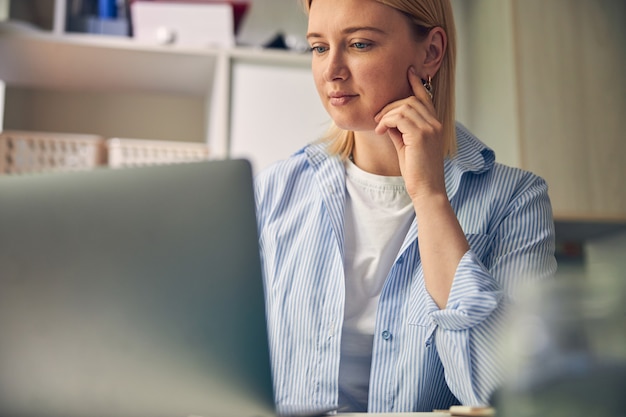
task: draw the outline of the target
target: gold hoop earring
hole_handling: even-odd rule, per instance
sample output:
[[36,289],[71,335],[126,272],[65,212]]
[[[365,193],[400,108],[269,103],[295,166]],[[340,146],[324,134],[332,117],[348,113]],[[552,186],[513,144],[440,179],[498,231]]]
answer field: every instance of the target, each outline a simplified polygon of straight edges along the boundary
[[429,75],[427,75],[427,80],[422,80],[423,85],[431,100],[433,100],[433,96],[432,77]]

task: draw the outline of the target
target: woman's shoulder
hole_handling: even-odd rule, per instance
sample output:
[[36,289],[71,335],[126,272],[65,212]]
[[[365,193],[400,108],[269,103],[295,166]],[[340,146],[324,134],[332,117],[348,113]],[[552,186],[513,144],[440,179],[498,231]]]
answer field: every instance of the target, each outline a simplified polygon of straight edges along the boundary
[[[495,152],[463,126],[458,123],[457,130],[458,152],[450,167],[453,176],[457,176],[458,185],[471,195],[478,196],[492,195],[495,199],[513,200],[524,195],[532,194],[537,195],[547,194],[547,185],[544,179],[531,171],[498,162]],[[472,174],[461,182],[460,177],[468,172]]]
[[294,176],[300,175],[305,172],[310,168],[310,164],[308,160],[308,149],[313,145],[306,145],[291,155],[287,158],[276,161],[261,170],[255,177],[255,183],[259,185],[265,184],[269,184],[277,182],[283,182]]
[[314,183],[313,179],[325,171],[325,167],[329,165],[336,165],[339,163],[335,159],[326,152],[326,145],[319,143],[313,143],[305,146],[293,154],[288,158],[274,162],[259,172],[255,177],[255,186],[257,193],[266,194],[277,193],[281,194],[295,187],[301,188],[310,186]]
[[307,210],[315,206],[314,202],[324,198],[326,187],[333,187],[342,188],[345,171],[343,165],[338,159],[324,152],[322,148],[315,145],[308,145],[303,148],[288,158],[274,163],[259,172],[255,177],[255,194],[258,218],[263,220],[260,224],[267,219],[283,216],[287,212],[293,212],[293,210]]
[[458,149],[457,154],[454,159],[454,163],[461,166],[466,171],[470,171],[477,174],[486,173],[497,176],[507,176],[523,178],[531,178],[535,180],[542,180],[539,176],[532,172],[521,168],[505,164],[499,161],[495,152],[463,125],[457,122],[457,141]]
[[276,161],[266,167],[257,174],[259,180],[271,178],[277,175],[283,175],[285,172],[295,174],[299,172],[308,170],[317,171],[322,167],[326,165],[336,163],[338,158],[328,153],[328,143],[319,141],[311,143],[306,145],[287,158]]

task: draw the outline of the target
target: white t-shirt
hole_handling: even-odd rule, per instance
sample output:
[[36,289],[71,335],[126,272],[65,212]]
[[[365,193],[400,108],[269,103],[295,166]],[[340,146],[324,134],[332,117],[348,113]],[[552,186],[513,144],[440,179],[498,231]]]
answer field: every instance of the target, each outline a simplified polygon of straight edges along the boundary
[[367,403],[373,338],[378,300],[385,281],[414,217],[414,210],[402,177],[392,177],[376,175],[363,171],[351,161],[346,161],[346,177],[347,195],[345,211],[345,276],[346,296],[339,376],[339,410],[344,411],[367,411]]

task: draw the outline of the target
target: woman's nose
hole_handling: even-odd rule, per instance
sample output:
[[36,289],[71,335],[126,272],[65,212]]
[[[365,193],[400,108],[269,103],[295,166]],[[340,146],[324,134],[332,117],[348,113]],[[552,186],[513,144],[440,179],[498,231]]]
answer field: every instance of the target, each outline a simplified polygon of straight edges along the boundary
[[343,56],[340,52],[330,52],[326,64],[327,64],[324,73],[324,77],[326,81],[339,81],[347,79],[349,72]]

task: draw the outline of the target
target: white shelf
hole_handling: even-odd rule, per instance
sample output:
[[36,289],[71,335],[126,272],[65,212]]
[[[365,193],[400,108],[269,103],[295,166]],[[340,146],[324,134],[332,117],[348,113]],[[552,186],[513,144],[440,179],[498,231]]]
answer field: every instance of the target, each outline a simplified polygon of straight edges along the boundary
[[[282,74],[293,83],[302,78],[302,73],[310,71],[310,54],[259,48],[205,49],[142,43],[132,38],[47,31],[22,23],[8,21],[0,23],[0,79],[12,93],[2,103],[9,98],[12,118],[4,118],[10,128],[63,132],[85,132],[146,139],[175,140],[191,138],[209,143],[212,157],[226,157],[230,155],[233,112],[237,113],[242,103],[232,103],[232,90],[242,81],[233,75],[237,66],[259,66]],[[284,79],[278,80],[270,81],[260,79],[254,83],[274,83],[265,87],[274,93],[268,95],[255,88],[248,89],[240,100],[256,100],[262,103],[257,111],[266,119],[281,119],[285,113],[295,112],[285,118],[306,125],[309,106],[299,100],[286,111],[271,103],[276,101],[276,91],[284,87]],[[308,101],[319,104],[310,86],[300,81],[288,93],[303,90]],[[23,111],[33,112],[24,121]],[[205,132],[198,137],[198,128]],[[249,123],[238,119],[237,123]]]
[[211,85],[217,55],[217,51],[192,51],[180,49],[169,49],[138,45],[129,39],[110,37],[67,34],[57,35],[21,28],[12,23],[5,23],[0,26],[0,56],[3,57],[0,78],[10,85],[61,90],[152,91],[162,93],[193,95],[205,95]]
[[57,35],[34,29],[12,22],[0,23],[0,79],[10,85],[59,90],[102,91],[129,91],[204,96],[211,93],[218,59],[223,58],[279,65],[291,65],[306,68],[310,63],[310,56],[286,51],[237,48],[230,50],[181,48],[181,47],[142,44],[130,38],[98,35],[72,34]]

